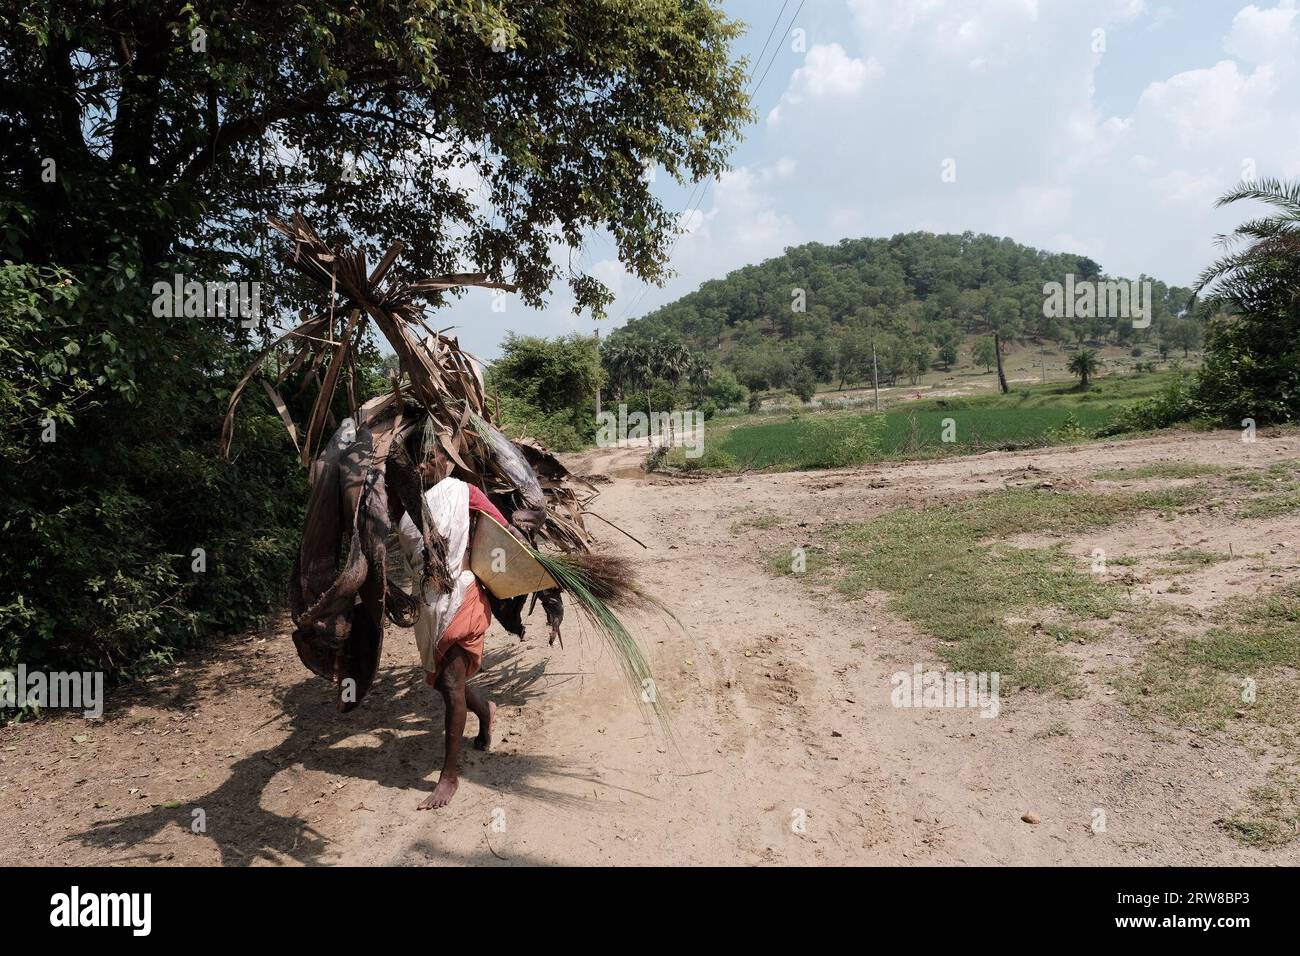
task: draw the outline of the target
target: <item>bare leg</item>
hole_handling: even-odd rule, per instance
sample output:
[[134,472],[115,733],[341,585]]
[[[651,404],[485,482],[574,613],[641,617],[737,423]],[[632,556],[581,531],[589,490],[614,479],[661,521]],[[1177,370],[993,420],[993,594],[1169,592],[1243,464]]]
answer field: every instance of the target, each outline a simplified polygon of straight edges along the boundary
[[466,699],[468,707],[479,719],[479,732],[475,740],[475,748],[484,751],[490,749],[492,724],[497,707],[495,703],[485,699],[476,688],[466,685]]
[[467,660],[463,651],[457,647],[453,647],[446,654],[435,685],[443,697],[445,708],[445,757],[438,784],[432,794],[423,801],[417,809],[442,808],[450,802],[458,787],[458,761],[466,719],[466,680]]

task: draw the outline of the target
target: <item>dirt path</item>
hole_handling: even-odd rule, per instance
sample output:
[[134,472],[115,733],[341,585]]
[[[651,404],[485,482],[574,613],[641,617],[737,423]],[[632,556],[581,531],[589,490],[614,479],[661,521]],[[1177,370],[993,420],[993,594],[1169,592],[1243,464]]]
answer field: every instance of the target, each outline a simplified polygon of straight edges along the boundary
[[[880,597],[853,602],[821,596],[800,581],[767,574],[762,556],[825,522],[1025,480],[1069,481],[1100,469],[1166,460],[1256,464],[1300,456],[1295,437],[1241,444],[1231,432],[885,466],[865,470],[701,480],[644,478],[630,451],[596,452],[577,464],[610,477],[593,508],[649,545],[646,551],[596,521],[603,544],[637,558],[647,579],[691,625],[691,635],[649,620],[641,632],[676,723],[675,746],[650,730],[596,637],[568,627],[565,650],[547,647],[539,610],[522,645],[494,626],[481,684],[501,704],[494,753],[468,752],[460,792],[446,811],[415,813],[440,763],[441,706],[422,680],[410,631],[390,629],[380,681],[358,712],[338,717],[325,684],[307,674],[295,657],[284,626],[195,655],[167,674],[112,700],[101,722],[62,717],[0,729],[0,817],[7,863],[392,864],[471,863],[831,863],[1291,863],[1300,861],[1295,848],[1263,852],[1237,845],[1216,826],[1264,776],[1259,763],[1225,740],[1140,726],[1117,701],[1100,668],[1079,701],[1015,694],[995,720],[974,711],[901,709],[890,704],[890,674],[926,657],[933,640],[883,611]],[[1300,530],[1294,518],[1261,526],[1258,533],[1296,550]],[[1193,539],[1223,532],[1209,519],[1150,532]],[[1146,532],[1128,525],[1113,532],[1137,543]],[[743,519],[770,513],[781,516],[775,526]],[[1074,730],[1068,737],[1046,732],[1065,720]],[[1098,808],[1107,814],[1104,833],[1091,826]],[[1084,555],[1092,541],[1071,543]]]

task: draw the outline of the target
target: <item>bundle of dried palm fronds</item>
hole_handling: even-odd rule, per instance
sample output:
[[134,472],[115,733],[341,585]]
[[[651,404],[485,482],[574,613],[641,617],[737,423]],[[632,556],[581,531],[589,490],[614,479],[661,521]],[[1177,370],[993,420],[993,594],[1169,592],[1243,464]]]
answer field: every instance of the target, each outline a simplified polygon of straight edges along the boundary
[[[492,423],[479,362],[444,331],[435,331],[425,321],[422,299],[461,286],[514,289],[481,273],[450,274],[412,282],[398,281],[391,271],[404,246],[396,241],[370,270],[363,250],[337,252],[329,248],[300,213],[286,221],[272,218],[269,225],[291,242],[285,262],[317,282],[329,296],[330,307],[289,330],[258,356],[232,394],[222,433],[222,454],[230,453],[236,411],[244,390],[272,356],[276,360],[260,381],[312,475],[303,540],[290,584],[296,644],[304,664],[339,685],[339,710],[352,709],[370,687],[378,663],[385,613],[409,623],[413,602],[387,579],[385,543],[389,530],[405,511],[422,533],[426,556],[437,556],[446,548],[424,510],[422,465],[435,457],[452,463],[454,475],[487,490],[507,517],[535,543],[546,542],[564,552],[585,551],[591,542],[583,522],[583,506],[598,493],[596,487],[570,474],[554,456],[536,444],[509,441]],[[372,321],[396,354],[401,372],[392,379],[392,391],[358,405],[356,354],[367,328],[364,320]],[[315,386],[316,396],[301,431],[280,391],[295,377],[300,395]],[[549,624],[558,629],[563,607],[555,595],[542,596]],[[351,415],[339,424],[331,411],[341,388],[345,390]],[[497,613],[509,629],[518,629],[519,606],[506,606]],[[425,560],[431,573],[442,573],[444,562]]]

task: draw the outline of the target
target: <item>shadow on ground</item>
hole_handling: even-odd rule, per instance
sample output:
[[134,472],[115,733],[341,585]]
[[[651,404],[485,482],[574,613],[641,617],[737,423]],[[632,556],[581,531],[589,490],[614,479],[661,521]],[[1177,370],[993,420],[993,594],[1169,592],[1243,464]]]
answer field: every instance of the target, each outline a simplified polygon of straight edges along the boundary
[[[222,865],[239,866],[259,861],[282,862],[285,856],[306,865],[325,863],[330,842],[307,818],[315,815],[311,803],[288,815],[265,809],[267,790],[279,771],[296,766],[346,780],[373,783],[387,788],[431,790],[442,758],[442,706],[440,697],[426,686],[420,668],[385,668],[360,707],[345,716],[334,711],[331,687],[317,678],[304,678],[276,697],[289,723],[286,736],[272,747],[249,752],[231,765],[225,781],[207,794],[175,807],[156,806],[135,815],[94,822],[88,830],[68,837],[67,842],[127,852],[115,863],[146,864],[168,860],[177,837],[163,834],[170,824],[189,832],[195,808],[205,812],[206,836],[219,848]],[[585,803],[571,794],[549,788],[546,782],[564,779],[597,782],[596,778],[567,769],[556,758],[514,753],[477,753],[467,741],[461,776],[516,798],[543,800],[551,807]],[[517,645],[488,652],[477,685],[502,707],[521,707],[536,697],[545,674],[545,663],[521,664],[522,648]],[[487,847],[472,857],[440,850],[424,838],[418,847],[427,862],[500,864]],[[171,686],[135,695],[142,704],[151,695],[155,706],[184,706],[196,690]],[[512,854],[511,863],[538,862]],[[477,731],[471,716],[467,736]],[[399,735],[396,729],[425,731]]]

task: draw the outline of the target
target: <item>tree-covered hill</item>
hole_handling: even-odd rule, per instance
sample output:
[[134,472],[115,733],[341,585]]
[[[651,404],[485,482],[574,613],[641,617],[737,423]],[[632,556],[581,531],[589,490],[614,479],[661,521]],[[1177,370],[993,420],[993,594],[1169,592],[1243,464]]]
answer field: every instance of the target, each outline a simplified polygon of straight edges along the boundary
[[1099,264],[1084,256],[1043,251],[990,235],[911,232],[884,239],[846,239],[835,245],[812,243],[788,249],[782,256],[739,269],[616,331],[611,342],[658,341],[679,342],[729,368],[750,388],[794,387],[800,378],[824,382],[862,380],[874,344],[886,379],[970,359],[967,353],[983,351],[979,338],[998,333],[1005,343],[1021,340],[1126,345],[1159,344],[1184,351],[1200,341],[1201,316],[1178,318],[1192,293],[1142,275],[1137,281],[1151,281],[1151,327],[1135,329],[1131,317],[1044,316],[1045,283],[1105,282],[1122,278],[1104,275]]

